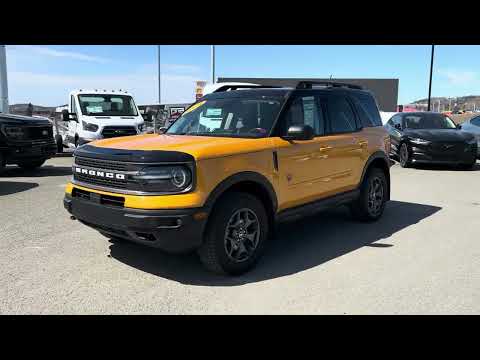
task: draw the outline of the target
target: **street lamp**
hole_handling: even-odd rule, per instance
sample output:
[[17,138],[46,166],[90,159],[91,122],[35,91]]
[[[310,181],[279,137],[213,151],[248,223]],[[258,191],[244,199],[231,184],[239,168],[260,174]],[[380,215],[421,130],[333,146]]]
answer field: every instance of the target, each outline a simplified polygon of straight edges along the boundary
[[433,70],[434,52],[434,45],[432,45],[431,52],[431,61],[430,72],[429,89],[428,100],[428,104],[427,111],[430,111],[431,99],[431,95],[432,77]]
[[0,45],[0,113],[9,113],[8,94],[7,70],[6,57],[6,49],[5,45]]
[[211,45],[211,76],[212,84],[215,84],[215,45]]

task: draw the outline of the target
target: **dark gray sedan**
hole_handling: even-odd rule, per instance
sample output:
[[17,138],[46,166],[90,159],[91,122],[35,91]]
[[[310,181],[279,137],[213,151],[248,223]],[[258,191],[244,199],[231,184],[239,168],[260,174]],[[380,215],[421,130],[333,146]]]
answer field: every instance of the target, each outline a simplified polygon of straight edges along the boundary
[[480,159],[480,115],[477,115],[470,119],[470,120],[466,121],[461,124],[461,129],[470,133],[474,134],[477,140],[478,146],[478,155]]

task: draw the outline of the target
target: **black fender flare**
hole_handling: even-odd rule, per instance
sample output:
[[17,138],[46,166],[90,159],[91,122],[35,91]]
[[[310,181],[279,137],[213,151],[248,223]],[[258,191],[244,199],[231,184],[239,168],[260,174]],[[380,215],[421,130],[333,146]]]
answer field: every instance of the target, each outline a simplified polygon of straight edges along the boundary
[[276,193],[273,186],[269,180],[263,175],[259,173],[250,171],[243,172],[237,173],[228,177],[219,183],[210,194],[207,199],[204,206],[209,209],[212,209],[218,199],[227,191],[233,186],[240,183],[245,182],[251,182],[255,183],[263,188],[269,196],[272,205],[272,209],[275,214],[278,206],[278,202],[277,198]]
[[390,200],[390,191],[391,185],[390,172],[389,170],[391,166],[391,161],[387,155],[382,151],[377,151],[371,155],[366,162],[365,166],[364,167],[359,185],[360,188],[363,183],[366,175],[371,166],[374,161],[382,161],[388,170],[386,175],[387,179],[388,190],[387,195],[387,199]]

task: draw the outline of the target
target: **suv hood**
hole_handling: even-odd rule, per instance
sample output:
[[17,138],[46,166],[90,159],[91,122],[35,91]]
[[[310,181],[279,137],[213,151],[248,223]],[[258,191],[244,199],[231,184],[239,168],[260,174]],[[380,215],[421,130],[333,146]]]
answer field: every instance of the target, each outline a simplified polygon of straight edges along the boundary
[[157,150],[172,151],[188,153],[198,160],[203,159],[220,157],[235,154],[261,151],[271,147],[271,138],[265,138],[253,139],[218,137],[175,135],[165,135],[148,134],[144,135],[114,138],[99,140],[89,144],[96,147],[123,150]]
[[52,124],[49,120],[32,117],[18,115],[8,114],[0,114],[0,124],[16,125],[21,126],[41,126],[52,125]]
[[429,129],[421,130],[405,129],[404,134],[410,137],[419,138],[430,141],[439,142],[462,142],[471,140],[474,136],[467,132],[456,129]]

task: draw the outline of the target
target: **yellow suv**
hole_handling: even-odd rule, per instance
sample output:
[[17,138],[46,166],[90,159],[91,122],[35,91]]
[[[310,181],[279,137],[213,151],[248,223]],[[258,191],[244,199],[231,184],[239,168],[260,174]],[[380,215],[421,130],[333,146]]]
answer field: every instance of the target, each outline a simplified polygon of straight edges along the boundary
[[289,218],[310,214],[327,207],[348,205],[356,218],[366,221],[374,221],[380,217],[390,196],[389,135],[383,127],[375,99],[370,93],[354,85],[329,82],[300,82],[295,88],[254,86],[247,88],[225,86],[205,96],[187,109],[179,119],[162,134],[149,134],[100,140],[80,147],[74,152],[73,178],[66,188],[64,207],[78,220],[114,240],[126,239],[172,252],[196,250],[205,266],[212,271],[236,275],[249,270],[260,257],[276,223]]

